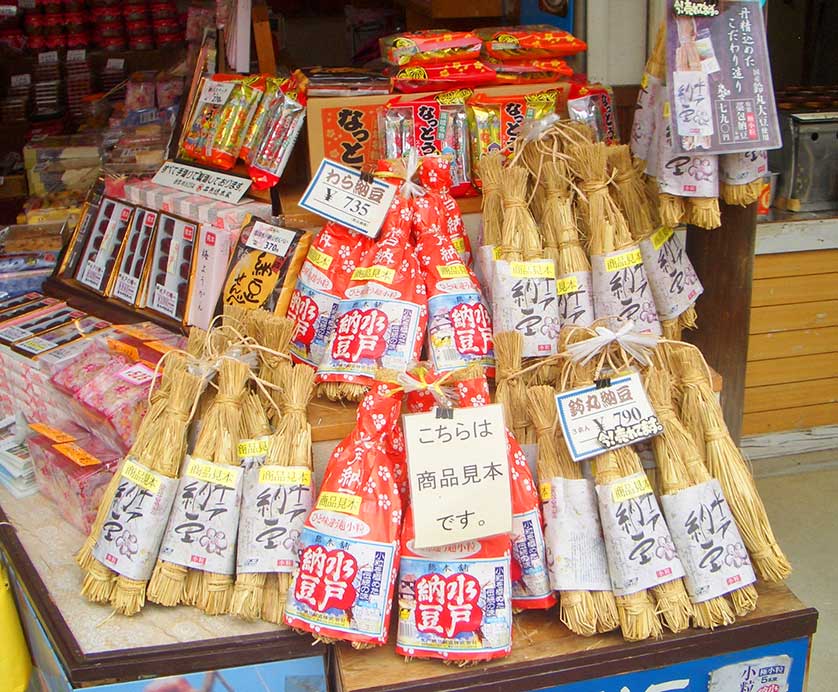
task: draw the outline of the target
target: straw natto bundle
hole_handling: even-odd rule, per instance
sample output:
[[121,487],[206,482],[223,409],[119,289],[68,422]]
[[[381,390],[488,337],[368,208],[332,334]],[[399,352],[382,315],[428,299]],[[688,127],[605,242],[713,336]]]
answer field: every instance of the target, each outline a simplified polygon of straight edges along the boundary
[[[259,311],[253,318],[257,342],[266,349],[259,352],[260,358],[259,378],[276,388],[282,384],[279,376],[281,362],[289,360],[277,354],[283,354],[287,356],[295,326],[293,320],[263,311]],[[265,411],[267,411],[270,421],[276,426],[279,422],[277,389],[269,389],[270,395],[275,405],[268,401],[265,392],[260,393]]]
[[478,169],[482,185],[483,240],[483,244],[497,246],[501,244],[502,237],[501,232],[503,220],[502,178],[503,172],[503,155],[499,152],[491,152],[481,157],[478,163]]
[[704,445],[704,462],[711,475],[719,481],[758,575],[766,581],[775,582],[785,580],[791,572],[791,566],[778,544],[771,528],[765,508],[757,490],[753,477],[741,453],[731,438],[723,417],[721,408],[713,392],[705,371],[706,364],[697,349],[685,346],[674,353],[673,358],[679,371],[681,391],[681,420],[698,445]]
[[[280,425],[271,441],[265,465],[295,466],[312,469],[311,430],[307,415],[307,408],[314,390],[314,370],[302,364],[293,366],[289,364],[282,367],[287,372],[282,375],[285,384],[280,394],[280,406],[283,415]],[[283,624],[285,605],[291,582],[291,574],[286,572],[268,575],[264,586],[261,616],[263,620],[277,624]]]
[[528,436],[529,418],[527,411],[526,385],[521,376],[512,377],[522,369],[523,335],[518,332],[503,332],[494,335],[494,349],[496,361],[496,387],[495,400],[503,405],[507,428],[512,432],[519,444],[525,444]]
[[[137,462],[153,471],[172,478],[177,476],[180,464],[186,452],[186,434],[193,406],[204,385],[204,379],[183,370],[176,370],[172,378],[165,408],[152,424],[155,429],[148,431],[149,443],[137,454]],[[124,614],[137,613],[144,605],[146,583],[127,579],[115,573],[94,559],[90,561],[82,586],[82,595],[95,602],[104,602],[110,600],[115,609]]]
[[[136,438],[126,457],[137,457],[147,446],[155,433],[157,420],[165,409],[175,374],[186,370],[186,361],[182,354],[174,352],[165,359],[160,386],[152,392],[149,407],[138,429]],[[102,496],[96,516],[85,542],[75,556],[76,563],[86,572],[94,561],[92,550],[101,531],[120,481],[120,474],[118,470],[113,476]]]
[[[532,243],[539,244],[538,231],[527,205],[527,184],[529,175],[527,170],[522,166],[508,166],[502,173],[503,222],[501,229],[500,259],[509,260],[521,260],[524,256],[524,246],[531,247]],[[527,240],[527,236],[535,236],[535,240]]]
[[[541,171],[541,181],[539,186],[542,191],[543,204],[539,227],[541,235],[544,257],[553,260],[557,269],[559,256],[559,236],[561,224],[561,206],[564,201],[566,182],[561,180],[558,168],[554,162],[544,162]],[[572,207],[568,199],[565,205],[565,213],[572,217]]]
[[[266,573],[244,573],[237,574],[229,611],[230,614],[247,620],[257,620],[260,616],[263,598],[263,591],[266,578]],[[258,395],[251,393],[244,398],[241,423],[242,437],[246,439],[257,439],[271,435],[270,425],[261,400]]]
[[719,201],[717,197],[691,197],[686,199],[686,219],[687,223],[706,230],[712,230],[721,226],[721,219]]
[[761,192],[763,185],[762,177],[755,180],[744,184],[733,184],[720,181],[720,194],[725,203],[732,206],[747,206],[757,201]]
[[590,261],[581,243],[573,209],[573,201],[570,188],[570,173],[566,162],[562,160],[545,163],[543,174],[546,181],[556,192],[555,196],[549,196],[545,210],[543,225],[549,234],[555,237],[557,248],[557,276],[563,276],[571,273],[591,271]]
[[633,239],[638,242],[650,236],[655,229],[648,211],[648,206],[646,202],[644,185],[636,168],[633,163],[628,145],[617,145],[608,148],[608,162],[613,172],[613,184],[616,200],[627,222],[629,231]]

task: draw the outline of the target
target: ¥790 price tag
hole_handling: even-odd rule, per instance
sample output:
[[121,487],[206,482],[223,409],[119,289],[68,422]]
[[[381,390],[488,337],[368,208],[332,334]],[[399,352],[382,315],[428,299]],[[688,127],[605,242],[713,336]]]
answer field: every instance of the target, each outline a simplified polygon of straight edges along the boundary
[[661,433],[663,429],[648,399],[638,373],[612,379],[608,386],[598,387],[593,385],[558,394],[556,398],[561,426],[568,449],[575,462],[593,457],[610,450],[636,443]]
[[451,410],[451,417],[438,417],[436,412],[405,415],[403,419],[407,446],[407,459],[415,526],[415,548],[437,547],[510,532],[512,515],[509,466],[507,455],[505,426],[501,404],[487,406]]
[[371,238],[377,237],[396,192],[396,186],[374,178],[371,182],[363,179],[359,171],[324,158],[299,203],[300,206],[325,218],[341,224]]

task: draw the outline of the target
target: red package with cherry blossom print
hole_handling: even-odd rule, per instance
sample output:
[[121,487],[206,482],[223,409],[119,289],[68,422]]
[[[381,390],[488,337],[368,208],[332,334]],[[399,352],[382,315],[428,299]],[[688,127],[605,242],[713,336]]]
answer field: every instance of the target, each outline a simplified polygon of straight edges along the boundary
[[385,644],[388,634],[395,579],[398,569],[402,505],[393,470],[397,462],[404,466],[404,445],[400,455],[394,451],[394,441],[388,439],[392,430],[398,427],[403,395],[393,384],[377,383],[365,396],[358,408],[355,428],[334,451],[327,466],[317,503],[307,519],[300,538],[300,566],[293,575],[285,610],[285,622],[294,629],[310,632],[319,640],[343,640],[352,642],[353,646]]
[[295,328],[290,346],[290,353],[295,362],[305,363],[316,368],[323,359],[329,337],[334,331],[339,305],[351,280],[354,271],[374,241],[366,236],[356,233],[337,223],[329,221],[313,240],[299,273],[287,313],[288,318],[294,320]]
[[471,267],[472,261],[472,252],[470,243],[459,206],[452,195],[452,185],[451,168],[448,157],[432,156],[427,156],[422,159],[422,164],[419,169],[420,181],[427,191],[429,197],[438,199],[444,212],[444,228],[447,232],[454,247],[467,267]]
[[330,398],[358,398],[356,388],[371,385],[379,368],[403,372],[411,362],[417,361],[421,351],[427,319],[426,291],[410,236],[413,202],[405,187],[395,196],[377,240],[367,252],[352,275],[351,281],[339,305],[334,330],[329,339],[326,351],[318,369],[318,382],[343,384],[342,393],[326,392]]

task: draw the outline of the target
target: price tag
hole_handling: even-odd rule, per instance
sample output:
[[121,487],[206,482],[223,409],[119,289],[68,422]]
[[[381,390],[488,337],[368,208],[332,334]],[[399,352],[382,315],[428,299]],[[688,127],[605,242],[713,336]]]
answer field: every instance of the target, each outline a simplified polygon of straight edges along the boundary
[[55,450],[73,461],[80,466],[90,466],[99,465],[103,462],[73,442],[67,442],[53,445]]
[[294,240],[296,235],[293,231],[277,226],[260,221],[256,221],[245,242],[246,246],[259,251],[264,251],[279,257],[285,257]]
[[29,426],[32,430],[41,435],[46,437],[56,443],[63,443],[75,441],[75,437],[64,432],[42,423],[30,423]]
[[155,371],[142,363],[137,363],[118,372],[117,376],[126,382],[135,386],[143,386],[155,379]]
[[155,286],[153,298],[153,307],[172,317],[176,317],[177,313],[178,296],[176,292],[169,289],[161,284]]
[[81,279],[81,283],[97,290],[101,287],[104,276],[104,266],[98,263],[94,260],[88,260],[84,273]]
[[661,433],[663,429],[649,401],[638,373],[612,379],[609,386],[601,387],[589,386],[558,394],[556,398],[560,421],[567,446],[574,461],[579,461],[599,455],[608,450],[630,445]]
[[109,58],[106,63],[106,71],[120,71],[124,69],[125,61],[123,58]]
[[25,74],[20,74],[12,75],[10,79],[11,87],[16,88],[25,87],[31,85],[31,75],[27,73]]
[[113,295],[118,298],[132,304],[136,297],[139,287],[139,279],[126,273],[120,273],[116,282]]
[[789,655],[777,655],[739,662],[711,671],[708,692],[723,692],[745,690],[752,690],[756,692],[789,692],[789,677],[793,660]]
[[378,179],[368,182],[362,179],[361,172],[324,158],[298,205],[325,218],[341,224],[371,238],[377,237],[396,192],[395,186]]
[[154,183],[178,190],[188,192],[224,202],[235,204],[240,201],[251,185],[250,179],[169,161],[163,164],[152,179]]
[[505,426],[502,406],[497,403],[486,406],[405,415],[403,419],[407,445],[407,458],[415,525],[415,547],[420,548],[437,547],[510,532],[512,527],[512,511],[510,487],[510,473],[507,455]]
[[44,65],[58,64],[58,55],[57,51],[49,51],[47,52],[43,52],[38,54],[38,60],[39,64]]
[[83,62],[86,60],[86,49],[74,49],[72,50],[68,50],[66,56],[66,63]]

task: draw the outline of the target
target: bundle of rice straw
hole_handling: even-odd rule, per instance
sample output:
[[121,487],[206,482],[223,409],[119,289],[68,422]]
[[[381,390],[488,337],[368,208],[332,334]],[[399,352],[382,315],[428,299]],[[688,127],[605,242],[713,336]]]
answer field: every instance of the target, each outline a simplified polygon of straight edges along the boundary
[[503,332],[494,335],[494,349],[496,361],[496,385],[495,400],[503,405],[507,428],[512,432],[519,444],[531,444],[535,442],[527,411],[527,388],[524,379],[516,375],[522,368],[523,335],[518,332]]
[[[672,388],[669,373],[659,357],[659,365],[649,370],[645,382],[645,388],[664,432],[651,440],[653,450],[659,471],[662,494],[672,494],[680,490],[708,482],[712,477],[702,462],[700,453],[694,441],[677,416],[672,401]],[[697,627],[706,628],[729,624],[734,621],[734,613],[740,617],[755,610],[758,595],[752,584],[731,591],[728,595],[734,606],[733,613],[724,597],[694,604],[694,622]]]
[[721,216],[720,212],[719,201],[717,197],[691,197],[687,199],[686,219],[688,223],[702,229],[711,230],[715,229],[721,226]]
[[[556,477],[574,480],[583,480],[581,469],[570,457],[557,425],[557,412],[554,388],[545,385],[532,387],[527,392],[531,418],[536,432],[538,446],[537,469],[540,484],[550,483]],[[608,632],[620,626],[616,602],[612,591],[560,591],[560,620],[573,632],[582,636],[591,636],[598,632]]]
[[[178,475],[180,464],[186,453],[187,430],[194,407],[205,383],[204,378],[178,368],[172,376],[169,394],[163,411],[152,422],[153,430],[147,431],[148,444],[138,451],[136,463],[158,473],[173,478]],[[120,576],[93,558],[89,563],[82,585],[82,594],[92,601],[101,603],[109,600],[117,611],[127,615],[138,612],[144,606],[146,582],[140,582]],[[103,501],[109,507],[113,497],[113,492],[110,498],[104,496]]]
[[[140,425],[134,442],[125,458],[139,457],[146,449],[157,429],[157,420],[166,408],[175,374],[186,372],[187,362],[182,353],[172,352],[163,360],[163,370],[160,386],[152,391],[150,398],[150,405]],[[104,493],[88,536],[74,558],[83,571],[88,571],[94,559],[92,555],[93,547],[101,531],[120,481],[120,475],[118,471],[113,476]]]
[[[284,385],[279,397],[282,419],[276,432],[269,444],[269,451],[264,465],[275,465],[299,467],[312,469],[311,429],[307,415],[307,408],[314,392],[314,371],[304,364],[292,365],[284,363],[281,367],[285,371],[281,376]],[[277,624],[283,624],[285,605],[291,581],[291,572],[268,574],[264,587],[261,614],[263,620]]]
[[765,508],[759,495],[752,475],[740,451],[732,440],[724,420],[721,408],[712,390],[706,363],[698,349],[685,345],[672,351],[671,359],[679,375],[680,397],[680,418],[704,456],[704,462],[711,475],[719,481],[758,574],[764,581],[777,582],[786,579],[791,572],[791,566],[778,544],[771,528]]
[[503,211],[502,180],[504,156],[499,152],[491,152],[481,157],[478,163],[479,176],[482,182],[482,208],[483,222],[482,241],[483,245],[497,246],[501,244],[502,237]]
[[559,256],[559,237],[563,225],[569,219],[572,223],[572,203],[566,192],[567,183],[562,179],[558,162],[547,161],[542,165],[540,186],[542,190],[543,202],[540,223],[540,229],[543,248],[543,256],[554,261],[558,270]]
[[[255,620],[260,617],[263,599],[263,591],[267,573],[237,573],[229,613],[235,616],[248,620]],[[242,410],[241,430],[243,439],[255,440],[268,437],[271,433],[269,421],[259,395],[251,393],[245,397]],[[247,463],[255,464],[257,468],[264,463],[266,456],[260,459],[248,459]],[[239,545],[242,539],[239,535]]]
[[257,343],[265,349],[259,349],[260,361],[259,378],[269,385],[269,392],[273,399],[273,405],[267,400],[268,394],[260,392],[264,410],[268,412],[269,419],[275,427],[279,422],[279,408],[275,388],[282,386],[279,380],[280,364],[284,360],[283,355],[288,355],[290,343],[294,332],[295,325],[293,320],[265,311],[254,311],[253,321]]
[[502,178],[503,186],[502,192],[503,200],[503,223],[501,229],[501,242],[499,248],[500,259],[511,261],[523,259],[525,246],[531,251],[536,247],[540,248],[540,241],[537,228],[528,208],[527,201],[527,185],[529,174],[524,166],[510,166],[503,170]]
[[763,150],[719,155],[720,181],[720,195],[726,204],[734,206],[747,206],[757,201],[763,186],[763,178],[767,170],[767,152]]

